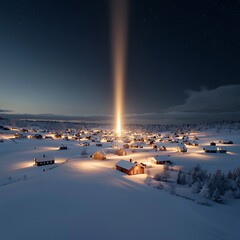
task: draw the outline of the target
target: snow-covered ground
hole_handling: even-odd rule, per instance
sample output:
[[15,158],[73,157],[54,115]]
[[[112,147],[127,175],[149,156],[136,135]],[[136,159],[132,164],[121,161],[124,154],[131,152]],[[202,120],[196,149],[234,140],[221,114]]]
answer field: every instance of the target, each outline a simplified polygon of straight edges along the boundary
[[[115,163],[122,159],[144,162],[151,166],[149,170],[151,175],[161,172],[163,167],[148,162],[148,157],[157,155],[169,155],[174,164],[174,169],[182,169],[187,171],[199,163],[203,169],[213,172],[219,169],[225,172],[240,166],[240,135],[238,131],[226,132],[208,131],[194,134],[199,138],[199,146],[188,146],[188,153],[179,153],[175,151],[176,143],[163,143],[169,151],[156,152],[145,144],[143,149],[128,149],[128,156],[116,156],[110,142],[103,142],[103,147],[98,147],[93,143],[86,147],[80,146],[78,141],[54,140],[44,139],[40,140],[34,139],[12,139],[13,135],[10,131],[2,131],[0,138],[5,139],[0,145],[0,239],[8,240],[23,239],[55,239],[59,240],[72,239],[82,239],[86,240],[103,239],[119,240],[126,239],[159,239],[170,240],[175,239],[236,240],[240,239],[240,199],[230,199],[222,205],[208,200],[210,206],[203,205],[193,201],[150,186],[146,182],[147,174],[128,176],[114,169]],[[235,143],[227,146],[228,154],[214,153],[205,153],[201,148],[214,140],[219,147],[218,140],[229,139]],[[54,156],[57,164],[38,167],[33,165],[33,158],[43,154],[48,154]],[[107,160],[95,160],[88,157],[99,148],[104,149],[107,154]],[[60,151],[58,147],[65,143],[69,149]],[[179,187],[178,191],[181,195],[187,192]],[[87,155],[82,155],[83,149],[86,150]],[[192,194],[191,198],[198,198]],[[173,171],[171,175],[178,173]]]

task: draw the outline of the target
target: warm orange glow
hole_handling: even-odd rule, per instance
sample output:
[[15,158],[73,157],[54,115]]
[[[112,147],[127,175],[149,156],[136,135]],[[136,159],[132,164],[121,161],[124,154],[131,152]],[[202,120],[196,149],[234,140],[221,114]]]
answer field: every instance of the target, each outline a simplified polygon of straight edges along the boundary
[[113,70],[114,86],[115,106],[114,104],[115,110],[115,129],[118,135],[121,135],[123,115],[123,110],[124,100],[123,102],[124,94],[124,82],[125,76],[126,54],[126,50],[127,28],[127,0],[112,0],[111,3],[112,30],[112,41],[113,63]]

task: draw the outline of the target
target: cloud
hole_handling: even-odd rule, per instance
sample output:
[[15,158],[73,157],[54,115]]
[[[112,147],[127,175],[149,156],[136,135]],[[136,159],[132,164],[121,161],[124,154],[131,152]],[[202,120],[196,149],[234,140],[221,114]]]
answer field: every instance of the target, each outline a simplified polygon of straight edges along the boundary
[[8,113],[12,112],[12,110],[0,109],[0,113]]
[[1,115],[6,118],[16,119],[20,119],[39,120],[58,120],[69,121],[73,121],[100,122],[108,121],[112,119],[111,116],[112,115],[95,114],[83,115],[64,115],[46,114],[8,114],[6,113]]
[[[215,89],[210,90],[203,88],[198,91],[187,90],[188,96],[186,99],[184,104],[174,106],[161,112],[139,113],[125,114],[124,121],[127,123],[156,123],[165,124],[203,121],[222,120],[240,120],[240,85],[227,85],[225,86],[221,86]],[[12,114],[10,110],[0,110],[1,116],[8,118],[20,119],[53,120],[76,121],[112,123],[114,119],[113,115],[103,114],[75,115],[67,115],[41,114]]]
[[205,114],[203,113],[217,114],[232,113],[236,113],[240,111],[240,85],[229,85],[225,86],[221,86],[215,89],[210,90],[204,89],[197,91],[187,90],[188,96],[184,104],[172,107],[167,110],[168,113],[198,113]]
[[215,89],[210,90],[203,88],[198,91],[194,91],[190,90],[187,91],[188,96],[185,101],[185,103],[181,105],[177,105],[169,108],[164,111],[157,113],[128,114],[126,116],[129,121],[144,121],[149,123],[153,122],[162,123],[176,123],[209,121],[222,120],[240,120],[240,85],[227,85],[225,86],[221,86]]

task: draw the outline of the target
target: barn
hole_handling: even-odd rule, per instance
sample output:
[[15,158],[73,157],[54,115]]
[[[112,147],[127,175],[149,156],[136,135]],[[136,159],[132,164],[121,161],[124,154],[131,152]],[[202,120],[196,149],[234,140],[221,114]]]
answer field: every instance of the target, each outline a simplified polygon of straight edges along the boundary
[[34,161],[35,165],[39,166],[46,165],[54,164],[55,163],[55,159],[51,156],[43,154],[43,155],[37,158],[34,158]]
[[116,169],[126,174],[130,175],[143,174],[144,172],[144,167],[140,165],[137,163],[130,162],[125,160],[120,160],[120,161],[116,163]]
[[103,150],[99,150],[97,151],[90,156],[94,159],[102,160],[106,159],[106,155],[104,151]]

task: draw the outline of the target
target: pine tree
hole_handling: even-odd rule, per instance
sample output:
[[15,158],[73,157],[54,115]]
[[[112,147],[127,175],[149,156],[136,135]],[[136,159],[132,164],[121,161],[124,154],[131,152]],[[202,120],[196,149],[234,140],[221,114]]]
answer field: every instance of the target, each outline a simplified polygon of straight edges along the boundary
[[221,203],[222,201],[221,197],[217,188],[216,188],[213,193],[211,197],[212,200],[216,202]]
[[191,189],[193,193],[199,193],[201,189],[201,185],[199,181],[196,181],[192,184]]
[[233,174],[231,170],[229,170],[227,174],[228,179],[233,179]]
[[209,184],[207,183],[205,183],[202,188],[200,192],[201,195],[207,198],[209,198],[211,196],[210,191]]
[[179,169],[177,180],[177,184],[185,185],[186,183],[186,177],[184,173],[180,170]]
[[237,175],[236,182],[237,185],[240,189],[240,174],[238,177]]

